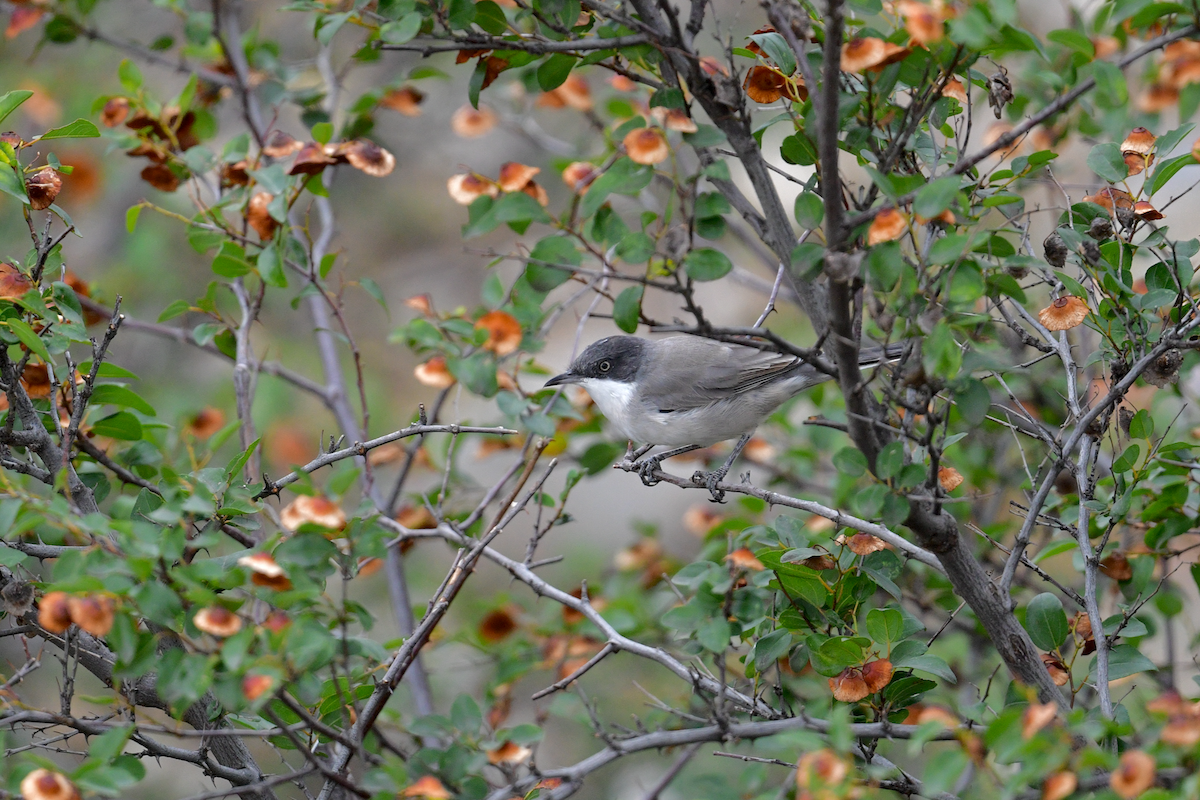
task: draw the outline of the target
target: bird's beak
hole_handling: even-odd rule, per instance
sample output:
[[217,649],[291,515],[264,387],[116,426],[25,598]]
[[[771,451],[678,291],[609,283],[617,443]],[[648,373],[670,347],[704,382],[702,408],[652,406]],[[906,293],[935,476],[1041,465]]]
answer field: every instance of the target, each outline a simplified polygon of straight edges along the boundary
[[555,376],[546,382],[545,387],[557,386],[567,384],[577,384],[582,381],[582,377],[570,371]]

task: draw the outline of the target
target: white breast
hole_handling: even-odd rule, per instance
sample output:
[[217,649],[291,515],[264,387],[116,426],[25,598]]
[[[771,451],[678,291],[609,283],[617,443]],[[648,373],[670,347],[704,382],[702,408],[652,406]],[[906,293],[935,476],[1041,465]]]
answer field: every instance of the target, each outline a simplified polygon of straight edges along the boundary
[[597,378],[588,378],[580,381],[580,385],[586,390],[601,412],[609,421],[625,438],[640,441],[639,437],[629,428],[627,421],[630,417],[629,410],[634,398],[634,386],[629,383]]

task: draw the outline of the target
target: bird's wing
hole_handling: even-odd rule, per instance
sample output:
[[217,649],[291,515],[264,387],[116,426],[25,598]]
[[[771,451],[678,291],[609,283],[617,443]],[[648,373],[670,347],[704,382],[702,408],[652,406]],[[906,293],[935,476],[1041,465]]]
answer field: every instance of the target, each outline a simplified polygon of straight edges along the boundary
[[[678,336],[661,340],[653,363],[647,363],[639,377],[639,392],[644,402],[660,411],[684,411],[702,407],[762,386],[782,377],[804,362],[793,357],[759,350],[755,348],[726,344],[693,336]],[[686,364],[705,365],[702,369],[683,369]]]

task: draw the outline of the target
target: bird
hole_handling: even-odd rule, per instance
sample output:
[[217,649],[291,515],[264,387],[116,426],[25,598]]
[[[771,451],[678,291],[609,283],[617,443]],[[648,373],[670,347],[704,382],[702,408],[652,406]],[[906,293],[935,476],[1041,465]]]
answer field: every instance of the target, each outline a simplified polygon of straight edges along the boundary
[[[614,427],[626,439],[644,445],[633,456],[639,476],[647,486],[659,482],[655,475],[664,459],[737,437],[735,448],[723,465],[710,473],[696,472],[691,480],[708,488],[715,502],[723,502],[723,492],[717,488],[757,427],[779,406],[800,392],[834,377],[799,357],[692,335],[679,335],[655,339],[616,334],[591,343],[571,364],[567,371],[551,378],[545,386],[580,385]],[[860,350],[860,366],[865,369],[901,357],[907,343],[893,343],[885,348],[871,347]],[[637,462],[656,445],[674,448]]]

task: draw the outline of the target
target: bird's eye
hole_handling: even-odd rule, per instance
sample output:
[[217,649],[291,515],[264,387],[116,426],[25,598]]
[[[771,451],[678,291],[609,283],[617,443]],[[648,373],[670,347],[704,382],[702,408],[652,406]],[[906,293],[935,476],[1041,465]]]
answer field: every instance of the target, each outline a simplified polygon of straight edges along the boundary
[[603,373],[607,373],[611,368],[611,361],[606,360],[599,362],[598,367],[599,371]]

